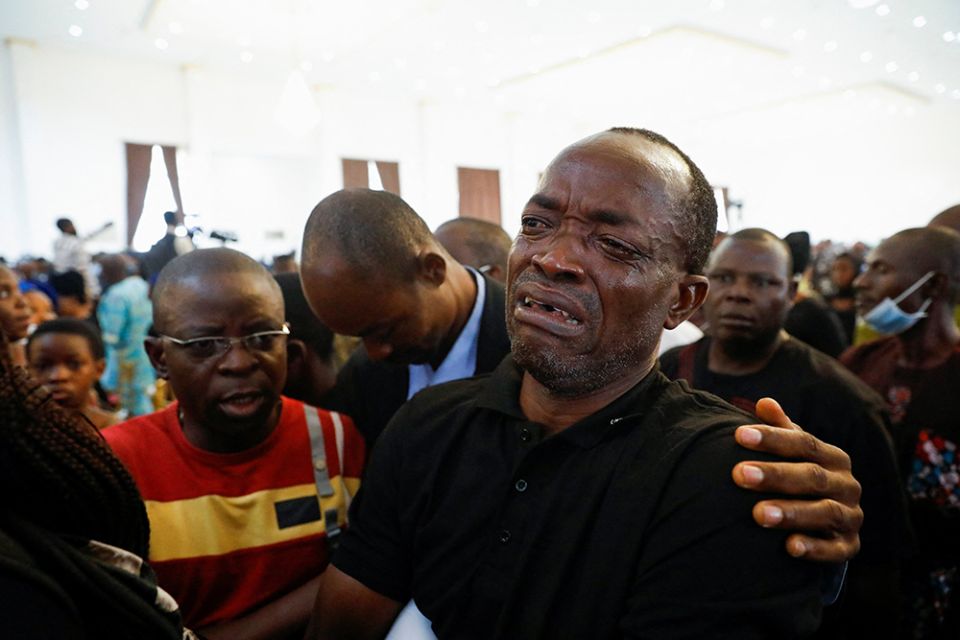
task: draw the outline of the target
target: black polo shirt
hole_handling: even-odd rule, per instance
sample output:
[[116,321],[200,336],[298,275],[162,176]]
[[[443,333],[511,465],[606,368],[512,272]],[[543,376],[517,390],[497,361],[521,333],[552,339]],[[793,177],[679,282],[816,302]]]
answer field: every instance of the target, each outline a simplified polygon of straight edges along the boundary
[[609,406],[548,439],[539,425],[525,420],[518,401],[522,373],[509,355],[493,374],[428,388],[413,398],[396,415],[375,446],[362,488],[351,507],[351,526],[333,560],[335,566],[373,590],[401,602],[413,598],[440,638],[770,637],[783,638],[807,634],[817,627],[820,612],[819,565],[790,558],[784,550],[785,533],[760,529],[750,515],[758,495],[737,488],[730,475],[737,461],[758,456],[736,446],[732,430],[752,419],[718,399],[669,381],[656,370]]

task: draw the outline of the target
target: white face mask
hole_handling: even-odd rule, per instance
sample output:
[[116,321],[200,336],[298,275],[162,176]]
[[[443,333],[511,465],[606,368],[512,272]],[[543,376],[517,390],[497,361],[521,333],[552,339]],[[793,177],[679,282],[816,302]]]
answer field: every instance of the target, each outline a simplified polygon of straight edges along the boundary
[[926,299],[918,310],[913,313],[907,313],[897,305],[914,292],[931,278],[936,272],[929,271],[903,292],[895,299],[885,298],[865,315],[863,319],[871,328],[883,334],[892,335],[899,334],[914,326],[919,320],[927,316],[926,310],[932,302],[930,298]]

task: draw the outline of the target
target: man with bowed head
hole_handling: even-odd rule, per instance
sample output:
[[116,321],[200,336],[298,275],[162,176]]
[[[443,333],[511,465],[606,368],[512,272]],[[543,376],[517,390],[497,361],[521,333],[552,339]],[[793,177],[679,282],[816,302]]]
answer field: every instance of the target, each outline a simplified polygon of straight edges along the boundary
[[[321,583],[309,638],[372,638],[384,635],[404,601],[412,597],[441,638],[683,636],[793,637],[811,633],[819,621],[821,565],[789,556],[840,560],[855,553],[859,487],[850,475],[847,455],[797,430],[774,402],[759,403],[758,416],[785,429],[747,424],[751,418],[716,399],[667,380],[654,369],[660,332],[685,320],[703,302],[708,282],[700,273],[714,233],[716,210],[709,184],[693,163],[669,141],[646,130],[614,129],[573,144],[552,162],[526,208],[510,259],[506,311],[512,351],[492,374],[432,387],[405,403],[381,436],[351,513],[351,526]],[[323,232],[323,202],[307,222],[302,283],[313,310],[336,332],[348,325],[343,306],[333,308],[335,285],[351,274],[350,254],[358,248],[327,243],[321,253],[309,235]],[[426,239],[402,265],[415,276],[401,295],[429,298],[442,283],[448,259]],[[424,345],[441,343],[401,313],[403,335],[371,313],[369,354],[385,357],[410,343]],[[836,498],[810,502],[770,498],[759,503],[730,480],[731,468],[736,483],[764,490]],[[741,442],[816,464],[776,463],[763,454],[748,462],[732,435]],[[380,294],[368,274],[358,273],[350,295],[371,302]],[[783,528],[825,532],[824,538],[783,532]],[[765,531],[750,521],[751,506],[757,521],[780,530]],[[427,316],[433,307],[408,306]]]

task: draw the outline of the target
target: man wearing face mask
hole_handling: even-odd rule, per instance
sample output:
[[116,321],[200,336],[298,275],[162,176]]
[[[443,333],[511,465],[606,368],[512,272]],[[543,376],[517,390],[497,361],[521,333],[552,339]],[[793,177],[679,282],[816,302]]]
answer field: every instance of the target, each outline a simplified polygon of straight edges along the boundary
[[846,351],[840,360],[885,398],[891,409],[893,435],[910,504],[910,515],[917,535],[919,556],[915,559],[907,587],[908,620],[914,637],[935,638],[960,637],[960,597],[956,596],[960,585],[960,467],[956,458],[960,435],[960,396],[960,332],[952,319],[960,292],[960,234],[944,228],[927,227],[903,230],[883,242],[868,256],[866,271],[854,281],[858,310],[866,324],[889,336]]

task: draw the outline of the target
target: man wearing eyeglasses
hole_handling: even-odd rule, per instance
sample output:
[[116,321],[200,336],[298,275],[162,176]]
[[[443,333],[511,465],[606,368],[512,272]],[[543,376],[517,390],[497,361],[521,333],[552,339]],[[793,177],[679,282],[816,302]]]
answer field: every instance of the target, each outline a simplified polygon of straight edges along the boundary
[[286,328],[281,290],[264,266],[231,249],[207,249],[179,256],[160,272],[154,291],[154,327],[158,336],[144,343],[158,374],[169,381],[178,401],[161,411],[123,423],[105,431],[106,440],[131,471],[146,502],[152,533],[149,558],[161,586],[178,600],[186,625],[199,630],[208,638],[296,637],[305,627],[319,577],[345,519],[350,496],[357,491],[365,453],[364,444],[349,418],[280,396],[286,380]]

